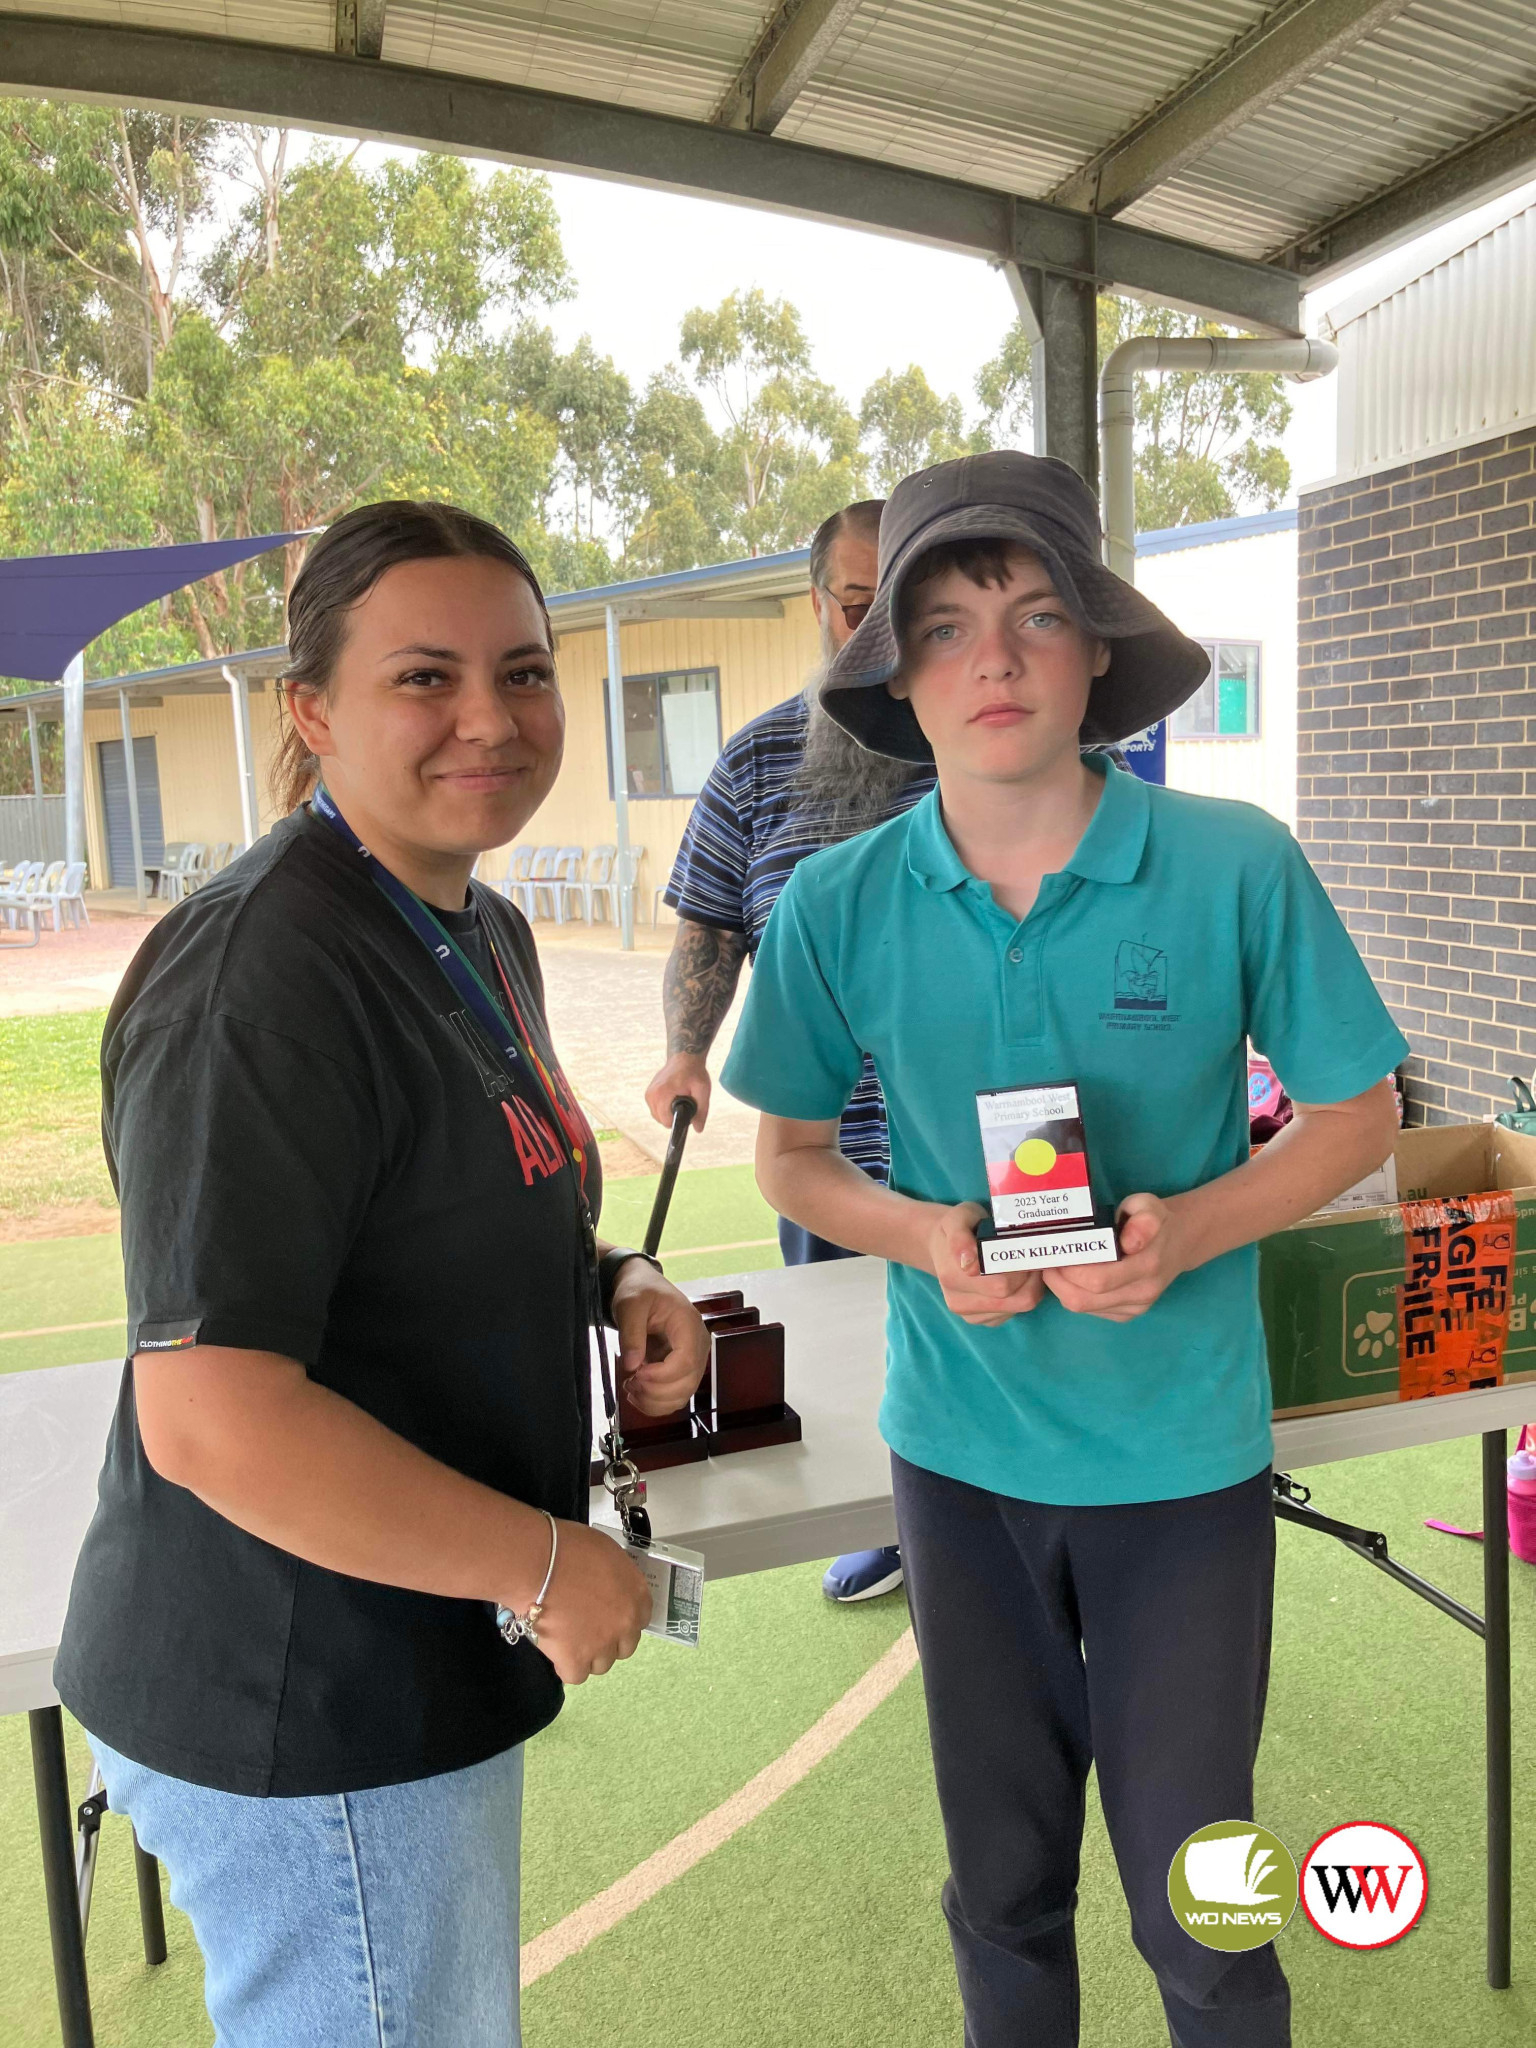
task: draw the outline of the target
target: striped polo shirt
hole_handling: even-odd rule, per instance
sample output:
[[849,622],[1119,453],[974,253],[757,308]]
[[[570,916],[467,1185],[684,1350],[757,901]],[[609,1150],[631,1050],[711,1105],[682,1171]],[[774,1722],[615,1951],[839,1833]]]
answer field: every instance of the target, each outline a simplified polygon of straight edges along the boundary
[[[799,861],[826,843],[796,784],[807,733],[808,701],[803,691],[748,722],[726,742],[695,802],[663,899],[682,917],[695,923],[745,934],[753,958],[781,890]],[[881,1183],[889,1179],[889,1147],[884,1104],[872,1063],[866,1057],[863,1072],[840,1120],[839,1147],[844,1155]],[[903,813],[933,786],[933,768],[914,765],[913,778],[885,816]]]

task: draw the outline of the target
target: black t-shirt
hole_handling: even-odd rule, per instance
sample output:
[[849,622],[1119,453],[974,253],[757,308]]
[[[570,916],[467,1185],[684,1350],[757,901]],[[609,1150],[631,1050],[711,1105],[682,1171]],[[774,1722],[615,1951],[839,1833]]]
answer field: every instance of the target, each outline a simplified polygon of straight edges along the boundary
[[136,956],[109,1016],[103,1046],[104,1138],[121,1199],[130,1352],[92,1521],[78,1563],[54,1680],[71,1712],[110,1746],[161,1772],[235,1793],[292,1796],[361,1789],[466,1767],[525,1739],[558,1713],[563,1689],[536,1647],[504,1643],[486,1604],[431,1596],[323,1571],[248,1534],[151,1469],[136,1427],[132,1354],[196,1343],[275,1351],[454,1469],[563,1518],[586,1519],[590,1421],[585,1268],[573,1150],[594,1216],[601,1200],[597,1151],[549,1045],[533,938],[518,912],[486,889],[472,893],[555,1095],[559,1134],[536,1084],[521,1098],[422,943],[331,829],[305,811],[288,820],[159,925]]

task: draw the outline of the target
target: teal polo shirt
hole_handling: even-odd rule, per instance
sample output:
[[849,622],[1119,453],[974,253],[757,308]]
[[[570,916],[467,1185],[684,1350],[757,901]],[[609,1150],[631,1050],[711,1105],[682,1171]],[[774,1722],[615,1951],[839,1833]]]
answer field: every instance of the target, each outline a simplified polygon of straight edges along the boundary
[[[1065,1081],[1077,1083],[1099,1199],[1184,1193],[1225,1173],[1248,1158],[1247,1041],[1268,1055],[1293,1099],[1326,1104],[1356,1096],[1386,1076],[1408,1050],[1316,876],[1287,828],[1259,808],[1158,788],[1106,765],[1102,796],[1077,850],[1019,922],[962,863],[946,832],[937,791],[888,824],[802,861],[781,894],[761,943],[723,1086],[757,1109],[793,1119],[836,1119],[871,1055],[888,1104],[893,1189],[946,1204],[988,1198],[976,1092]],[[1271,1462],[1270,1391],[1257,1294],[1257,1247],[1245,1247],[1178,1277],[1147,1313],[1123,1325],[1065,1310],[1054,1296],[996,1329],[971,1328],[947,1310],[930,1274],[892,1263],[888,1279],[888,1372],[879,1425],[891,1448],[915,1465],[1006,1495],[1058,1504],[1109,1504],[1191,1496],[1245,1481]]]

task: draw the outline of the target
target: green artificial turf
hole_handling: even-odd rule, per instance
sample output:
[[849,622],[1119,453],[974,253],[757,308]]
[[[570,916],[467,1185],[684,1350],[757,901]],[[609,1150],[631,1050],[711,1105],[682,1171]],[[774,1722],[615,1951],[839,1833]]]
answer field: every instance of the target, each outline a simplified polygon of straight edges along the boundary
[[[1483,1985],[1481,1653],[1474,1639],[1325,1538],[1281,1527],[1273,1681],[1256,1810],[1299,1855],[1326,1826],[1355,1817],[1390,1821],[1416,1840],[1429,1866],[1429,1905],[1419,1928],[1392,1949],[1364,1956],[1330,1947],[1298,1915],[1279,1942],[1295,1995],[1297,2048],[1363,2038],[1399,2048],[1524,2048],[1536,2032],[1536,1795],[1525,1705],[1536,1681],[1536,1570],[1514,1564],[1516,1989],[1495,1995]],[[871,2047],[959,2042],[958,2010],[937,1894],[944,1862],[915,1674],[801,1785],[673,1886],[529,1990],[523,2001],[528,2048],[580,2048],[616,2034],[661,2040],[670,2048]],[[714,1807],[784,1749],[883,1652],[906,1622],[900,1596],[847,1611],[823,1602],[813,1566],[709,1586],[699,1653],[647,1641],[632,1663],[571,1693],[564,1716],[530,1747],[524,1861],[524,1939],[553,1923]],[[1477,1526],[1476,1440],[1323,1468],[1308,1475],[1323,1509],[1389,1531],[1395,1553],[1474,1606],[1480,1604],[1481,1551],[1422,1529],[1426,1513]],[[171,1963],[151,1973],[137,1960],[134,1892],[125,1832],[107,1822],[90,1941],[101,2048],[194,2048],[208,2039],[187,1925],[171,1915]],[[19,2048],[56,2040],[24,1721],[0,1722],[0,2042]],[[1079,1908],[1086,2048],[1161,2048],[1167,2039],[1153,1986],[1132,1946],[1108,1842],[1091,1800]]]
[[[121,1256],[118,1236],[114,1234],[0,1244],[0,1373],[120,1356],[126,1340]],[[60,1331],[60,1324],[105,1323],[106,1327]],[[4,1335],[41,1329],[57,1331],[49,1336]]]
[[[744,1249],[704,1255],[717,1261],[702,1272],[748,1270],[781,1263],[776,1240],[777,1217],[758,1190],[751,1166],[684,1169],[675,1185],[660,1248],[669,1272],[686,1279],[700,1276],[685,1271],[682,1256],[691,1245],[736,1246]],[[606,1181],[599,1227],[601,1235],[610,1242],[640,1244],[653,1209],[659,1176],[649,1175]]]

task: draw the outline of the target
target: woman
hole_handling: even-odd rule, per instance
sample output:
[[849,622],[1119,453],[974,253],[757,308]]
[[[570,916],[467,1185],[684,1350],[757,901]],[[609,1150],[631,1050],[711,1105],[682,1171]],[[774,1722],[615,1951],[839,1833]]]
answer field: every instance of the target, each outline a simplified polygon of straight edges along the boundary
[[653,1414],[679,1407],[701,1377],[707,1342],[695,1311],[642,1255],[591,1242],[601,1183],[596,1148],[549,1044],[533,940],[521,916],[469,878],[478,852],[514,838],[547,796],[560,766],[564,722],[546,610],[528,563],[496,528],[448,506],[391,502],[354,511],[315,542],[289,601],[288,732],[279,765],[292,815],[158,927],[137,956],[109,1016],[103,1047],[104,1137],[122,1205],[130,1352],[94,1519],[80,1554],[55,1680],[88,1732],[114,1809],[128,1813],[195,1925],[218,2039],[232,2048],[506,2046],[517,2042],[517,1890],[522,1743],[559,1712],[563,1689],[633,1653],[650,1607],[642,1577],[616,1543],[586,1527],[590,1314],[614,1321],[636,1405]]

